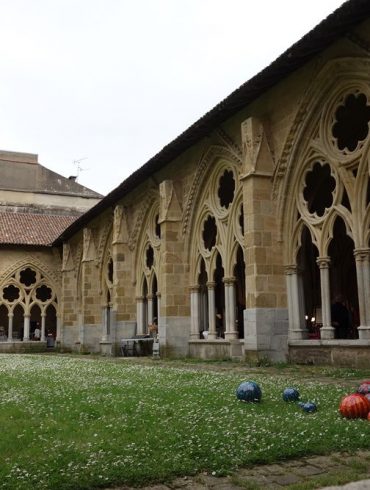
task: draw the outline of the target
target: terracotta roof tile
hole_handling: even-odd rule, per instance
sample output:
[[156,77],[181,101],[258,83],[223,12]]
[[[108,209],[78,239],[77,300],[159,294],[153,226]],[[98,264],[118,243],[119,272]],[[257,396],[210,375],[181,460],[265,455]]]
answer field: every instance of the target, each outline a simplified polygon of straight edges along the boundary
[[29,245],[46,246],[50,246],[55,239],[69,226],[79,217],[77,216],[55,215],[24,213],[0,212],[0,244]]

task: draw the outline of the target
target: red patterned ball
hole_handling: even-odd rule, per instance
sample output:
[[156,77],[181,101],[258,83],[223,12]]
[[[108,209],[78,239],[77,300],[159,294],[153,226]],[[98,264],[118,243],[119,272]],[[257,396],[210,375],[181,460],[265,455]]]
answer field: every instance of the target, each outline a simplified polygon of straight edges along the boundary
[[365,395],[369,393],[370,393],[370,380],[365,380],[367,381],[362,381],[358,389],[357,390],[358,393]]
[[343,398],[340,403],[339,410],[342,415],[347,418],[367,418],[368,414],[370,410],[370,402],[365,396],[358,393],[354,393],[356,394],[351,394]]

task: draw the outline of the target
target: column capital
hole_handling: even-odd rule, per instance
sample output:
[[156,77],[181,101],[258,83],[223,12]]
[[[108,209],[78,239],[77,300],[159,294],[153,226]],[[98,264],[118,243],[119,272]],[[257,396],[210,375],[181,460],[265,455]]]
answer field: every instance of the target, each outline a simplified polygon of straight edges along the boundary
[[370,259],[370,248],[357,248],[359,249],[354,249],[354,256],[356,261],[365,261]]
[[137,302],[144,301],[145,298],[142,296],[136,296],[135,298]]
[[215,289],[216,285],[216,282],[207,282],[206,284],[208,289]]
[[199,293],[200,289],[200,287],[197,283],[196,285],[193,285],[189,286],[189,289],[190,293]]
[[290,265],[286,265],[284,266],[284,270],[286,275],[292,275],[297,274],[298,270],[298,266],[296,264],[292,264]]
[[229,276],[231,277],[226,277],[225,279],[225,276],[222,280],[225,285],[228,284],[234,284],[236,282],[236,278],[233,276]]
[[330,257],[326,256],[324,257],[319,257],[316,259],[316,263],[317,263],[320,269],[328,269],[330,265],[331,260]]
[[152,299],[156,296],[152,294],[148,294],[150,295],[147,295],[147,299],[150,300],[154,300]]

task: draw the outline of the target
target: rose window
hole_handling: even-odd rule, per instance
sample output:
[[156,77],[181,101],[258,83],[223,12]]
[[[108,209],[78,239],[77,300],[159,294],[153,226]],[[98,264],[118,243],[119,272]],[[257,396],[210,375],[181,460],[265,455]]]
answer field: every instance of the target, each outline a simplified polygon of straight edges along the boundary
[[149,270],[150,269],[151,269],[154,263],[154,252],[153,248],[149,245],[149,246],[146,251],[146,264]]
[[331,174],[331,170],[328,164],[321,165],[321,163],[317,162],[313,166],[312,170],[307,173],[305,181],[305,186],[303,192],[303,196],[306,202],[308,210],[312,214],[316,213],[319,217],[323,216],[325,209],[330,208],[333,202],[333,192],[337,183]]
[[18,288],[13,285],[8,285],[10,286],[5,287],[3,291],[3,298],[8,301],[11,302],[12,302],[18,299],[20,295],[20,292]]
[[43,285],[36,289],[36,298],[42,302],[45,302],[51,299],[52,295],[52,289],[44,285]]
[[204,225],[202,235],[203,239],[204,247],[210,251],[215,245],[216,244],[217,230],[216,222],[214,217],[208,216],[208,217],[204,223]]
[[357,94],[351,94],[347,96],[343,104],[338,107],[335,114],[335,122],[332,128],[332,133],[337,142],[337,145],[340,150],[347,150],[351,152],[355,150],[360,142],[366,139],[369,131],[370,111],[370,107],[367,102],[366,94],[361,93]]
[[234,177],[232,171],[225,170],[224,174],[220,177],[218,191],[218,195],[221,207],[228,209],[233,200],[234,196],[235,188],[235,182]]
[[25,268],[27,269],[21,271],[20,274],[20,282],[26,286],[27,287],[31,286],[31,285],[36,283],[36,272],[29,268]]

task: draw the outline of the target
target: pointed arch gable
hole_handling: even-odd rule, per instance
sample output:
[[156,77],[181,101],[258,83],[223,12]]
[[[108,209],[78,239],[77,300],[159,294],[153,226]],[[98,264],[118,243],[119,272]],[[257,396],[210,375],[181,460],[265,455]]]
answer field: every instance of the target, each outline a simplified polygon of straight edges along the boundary
[[275,170],[273,178],[273,195],[277,203],[277,209],[280,232],[283,236],[291,224],[291,202],[291,193],[294,186],[296,172],[309,141],[318,129],[323,130],[323,126],[329,122],[325,118],[320,121],[321,109],[326,103],[328,99],[333,100],[345,92],[353,88],[355,81],[357,86],[368,83],[368,74],[370,70],[370,60],[366,58],[350,58],[346,57],[334,59],[326,63],[304,95],[284,146],[282,153]]
[[[141,286],[141,278],[143,275],[147,278],[148,284],[148,291],[151,290],[154,274],[157,279],[157,286],[159,291],[160,285],[161,253],[160,247],[161,240],[157,233],[159,210],[159,193],[151,193],[150,199],[145,202],[145,208],[143,206],[137,218],[141,220],[140,227],[140,232],[137,237],[136,246],[134,257],[133,279],[136,284],[136,291],[138,296],[140,296]],[[153,263],[149,270],[146,263],[147,254],[149,247],[153,250]]]
[[48,279],[49,282],[52,283],[55,289],[60,295],[61,281],[61,275],[59,270],[52,270],[45,264],[35,257],[31,255],[27,255],[7,268],[0,276],[0,285],[2,285],[7,281],[17,272],[28,267],[35,269]]
[[228,163],[230,167],[241,168],[242,162],[241,158],[237,158],[234,151],[233,153],[228,147],[218,145],[212,145],[207,150],[198,164],[196,172],[184,208],[184,213],[182,233],[184,237],[190,235],[192,226],[196,212],[196,207],[201,195],[204,191],[205,182],[209,179],[211,167],[214,167],[215,163],[220,161],[224,161]]
[[138,243],[142,240],[142,234],[145,233],[145,228],[142,226],[147,219],[148,211],[152,208],[154,202],[158,200],[158,209],[159,207],[159,196],[158,189],[149,189],[143,197],[141,206],[135,218],[135,222],[129,237],[128,245],[130,250],[132,251],[136,248]]

